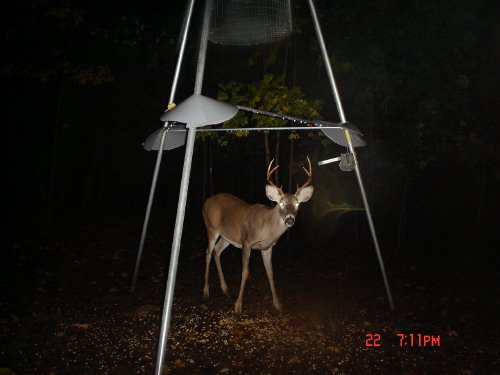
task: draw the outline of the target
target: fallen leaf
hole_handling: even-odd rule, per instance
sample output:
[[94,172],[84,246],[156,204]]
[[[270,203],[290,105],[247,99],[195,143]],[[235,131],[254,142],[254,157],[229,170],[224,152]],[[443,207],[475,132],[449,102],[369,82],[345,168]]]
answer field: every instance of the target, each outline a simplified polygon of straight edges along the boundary
[[177,367],[182,368],[184,368],[186,366],[185,362],[180,359],[176,359],[174,363]]
[[213,335],[213,332],[209,331],[205,331],[202,333],[204,337],[209,337]]
[[233,368],[244,368],[246,367],[243,362],[234,361],[233,360],[231,364]]
[[297,356],[294,356],[288,360],[288,364],[296,364],[300,363],[300,361],[299,356],[295,355]]
[[87,323],[74,323],[70,325],[72,326],[71,327],[79,329],[84,329],[82,330],[88,329],[91,325]]
[[404,374],[402,375],[421,375],[422,373],[417,370],[413,369],[408,372],[404,372]]
[[339,347],[335,346],[330,346],[325,349],[327,350],[325,351],[334,353],[338,354],[341,353],[341,349]]
[[339,280],[344,280],[346,278],[347,274],[347,272],[340,272],[340,271],[336,273],[336,278]]
[[0,375],[15,375],[17,374],[13,371],[7,368],[0,368]]
[[230,343],[233,344],[237,344],[247,335],[246,331],[243,330],[236,327],[232,328],[232,333],[235,335],[231,338]]

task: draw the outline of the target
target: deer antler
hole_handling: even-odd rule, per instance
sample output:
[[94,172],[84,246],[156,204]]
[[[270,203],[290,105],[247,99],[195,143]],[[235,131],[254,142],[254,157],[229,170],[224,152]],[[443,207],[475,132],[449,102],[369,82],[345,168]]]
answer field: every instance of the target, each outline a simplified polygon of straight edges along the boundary
[[296,194],[302,190],[304,188],[311,184],[312,180],[312,168],[311,163],[309,157],[307,157],[308,164],[309,166],[309,170],[305,170],[307,169],[304,167],[303,168],[308,177],[307,181],[300,187],[299,187],[297,183],[297,187]]
[[281,195],[285,195],[284,194],[282,190],[282,187],[278,187],[272,182],[271,177],[274,172],[278,169],[279,165],[276,165],[272,170],[271,167],[274,161],[274,158],[269,164],[267,171],[267,181],[269,184],[277,189]]

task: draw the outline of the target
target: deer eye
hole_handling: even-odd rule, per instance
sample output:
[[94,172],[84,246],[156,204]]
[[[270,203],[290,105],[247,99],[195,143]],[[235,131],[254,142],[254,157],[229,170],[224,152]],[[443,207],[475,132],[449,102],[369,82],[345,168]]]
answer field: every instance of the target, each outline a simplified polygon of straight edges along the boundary
[[280,207],[284,207],[285,205],[286,204],[282,201],[279,203]]
[[295,202],[295,207],[298,207],[299,206],[299,202]]

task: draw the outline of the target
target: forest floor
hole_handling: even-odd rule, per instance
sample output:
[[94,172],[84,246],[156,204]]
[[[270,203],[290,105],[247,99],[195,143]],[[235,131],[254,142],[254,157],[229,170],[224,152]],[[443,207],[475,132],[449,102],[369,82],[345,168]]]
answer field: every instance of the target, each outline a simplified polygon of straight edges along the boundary
[[[374,251],[369,245],[358,250],[341,244],[313,248],[298,236],[282,237],[273,254],[276,284],[284,307],[282,314],[274,310],[263,265],[258,253],[253,251],[242,314],[233,313],[240,277],[240,251],[230,247],[223,253],[222,260],[231,295],[230,299],[221,294],[214,264],[211,269],[211,295],[208,301],[202,300],[205,238],[204,229],[186,228],[182,244],[165,365],[165,374],[412,374],[500,374],[499,341],[499,271],[494,266],[450,259],[447,263],[416,257],[387,257],[386,266],[396,309],[390,310]],[[136,292],[129,293],[141,224],[124,220],[76,225],[63,229],[51,239],[11,236],[1,238],[2,256],[0,272],[0,374],[152,374],[155,364],[171,239],[158,228],[149,231]]]

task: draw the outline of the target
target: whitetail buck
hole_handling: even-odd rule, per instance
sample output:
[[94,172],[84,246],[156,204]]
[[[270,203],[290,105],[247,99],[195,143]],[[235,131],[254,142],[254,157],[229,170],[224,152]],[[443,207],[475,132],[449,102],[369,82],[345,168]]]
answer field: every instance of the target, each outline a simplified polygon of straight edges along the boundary
[[235,304],[235,312],[241,314],[244,289],[249,272],[249,261],[251,250],[260,250],[272,293],[273,304],[276,309],[281,311],[281,304],[277,295],[273,277],[272,260],[272,248],[286,229],[294,225],[296,216],[300,203],[308,201],[313,193],[313,186],[309,186],[312,180],[312,171],[310,159],[308,157],[309,170],[304,169],[308,177],[307,181],[292,194],[286,194],[271,181],[271,177],[278,167],[271,168],[273,161],[268,165],[267,175],[266,196],[278,204],[273,208],[260,204],[249,204],[232,195],[225,193],[215,195],[207,199],[203,206],[203,215],[207,231],[208,245],[206,252],[206,265],[204,291],[204,297],[209,298],[209,269],[213,252],[223,294],[228,295],[228,287],[225,281],[220,261],[220,256],[223,250],[230,244],[238,248],[242,248],[242,278],[238,298]]

